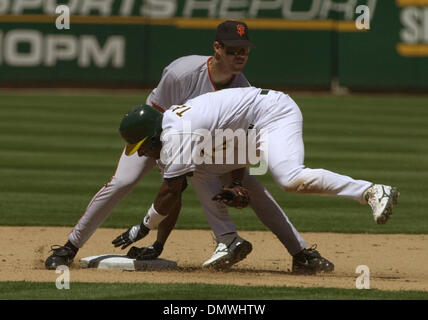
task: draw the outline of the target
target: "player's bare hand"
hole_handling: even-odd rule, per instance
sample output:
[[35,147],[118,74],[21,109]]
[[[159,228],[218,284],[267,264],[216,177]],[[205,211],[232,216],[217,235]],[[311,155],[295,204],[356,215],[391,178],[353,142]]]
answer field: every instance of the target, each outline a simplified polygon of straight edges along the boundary
[[122,246],[121,248],[122,250],[126,248],[131,244],[143,238],[149,233],[150,229],[148,228],[143,224],[139,225],[136,225],[130,228],[125,232],[112,241],[112,244],[116,247]]

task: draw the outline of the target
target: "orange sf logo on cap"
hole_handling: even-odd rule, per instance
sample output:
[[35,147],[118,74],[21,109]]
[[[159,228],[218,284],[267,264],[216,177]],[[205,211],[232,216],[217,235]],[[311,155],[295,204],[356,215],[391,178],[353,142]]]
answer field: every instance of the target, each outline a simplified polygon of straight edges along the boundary
[[237,27],[237,33],[242,37],[245,33],[245,28],[242,24],[238,24]]

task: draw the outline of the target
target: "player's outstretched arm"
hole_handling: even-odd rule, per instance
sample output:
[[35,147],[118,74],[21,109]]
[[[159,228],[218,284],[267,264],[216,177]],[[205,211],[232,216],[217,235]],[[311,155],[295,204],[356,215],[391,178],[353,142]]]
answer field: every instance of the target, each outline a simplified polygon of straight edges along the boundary
[[174,209],[168,215],[158,226],[157,239],[152,245],[140,248],[132,247],[126,255],[132,258],[137,258],[140,260],[148,260],[155,259],[160,256],[163,250],[165,242],[166,242],[178,219],[179,214],[181,207],[181,200]]
[[170,208],[172,209],[168,215],[159,225],[157,235],[157,242],[163,245],[164,245],[168,238],[171,232],[174,228],[178,219],[179,214],[181,209],[181,200],[180,202],[176,204],[175,208]]
[[[178,216],[178,214],[181,208],[181,204],[182,192],[186,183],[186,176],[182,176],[171,179],[164,180],[156,197],[154,203],[154,207],[157,212],[161,215],[165,217],[173,214]],[[145,225],[152,229],[146,222]],[[161,221],[154,226],[157,227]]]
[[[148,211],[141,224],[132,227],[112,241],[112,244],[116,247],[121,246],[122,250],[126,248],[131,244],[143,238],[148,234],[150,230],[159,226],[157,246],[161,245],[163,250],[163,245],[174,227],[181,209],[181,194],[184,189],[183,187],[186,183],[185,176],[170,180],[165,180],[161,186],[154,203]],[[162,250],[157,250],[160,255]]]

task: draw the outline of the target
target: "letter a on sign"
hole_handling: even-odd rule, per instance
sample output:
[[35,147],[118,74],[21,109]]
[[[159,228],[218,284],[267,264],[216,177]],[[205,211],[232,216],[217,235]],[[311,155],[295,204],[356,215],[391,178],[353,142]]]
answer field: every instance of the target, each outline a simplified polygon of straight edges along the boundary
[[57,17],[56,22],[56,28],[59,30],[66,29],[70,29],[70,10],[68,6],[64,5],[60,5],[56,7],[56,11],[54,11],[58,14],[61,14]]

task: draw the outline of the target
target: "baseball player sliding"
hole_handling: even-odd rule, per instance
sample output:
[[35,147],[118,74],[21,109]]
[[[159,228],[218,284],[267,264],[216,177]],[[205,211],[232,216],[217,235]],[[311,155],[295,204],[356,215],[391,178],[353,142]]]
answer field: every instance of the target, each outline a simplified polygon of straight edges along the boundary
[[[246,64],[251,45],[248,36],[248,29],[245,23],[237,21],[226,21],[218,26],[214,46],[214,56],[188,56],[177,59],[165,68],[160,82],[148,97],[146,103],[154,107],[161,112],[169,109],[171,105],[183,104],[187,100],[202,94],[224,88],[248,87],[249,84],[242,72]],[[155,165],[155,159],[134,154],[129,156],[123,152],[113,177],[92,199],[85,212],[70,234],[66,245],[53,248],[53,252],[45,262],[46,269],[54,269],[59,265],[70,265],[78,251],[96,230],[107,218],[114,208]],[[206,180],[195,177],[191,182],[201,202],[218,244],[211,258],[205,262],[203,266],[214,266],[220,269],[227,268],[246,257],[252,250],[251,243],[243,239],[238,235],[225,206],[211,200],[213,191],[205,188]],[[250,194],[258,195],[249,199],[249,204],[259,218],[278,238],[292,256],[298,270],[299,262],[302,270],[314,271],[313,267],[308,267],[306,256],[319,254],[315,251],[305,249],[306,243],[288,219],[284,212],[261,183],[244,171],[242,181]],[[167,239],[177,220],[178,211],[173,211],[159,225],[156,242],[151,246],[145,248],[138,254],[142,258],[154,258],[160,255]],[[330,270],[331,266],[327,262],[314,267],[319,271]],[[226,183],[230,178],[231,171],[222,169],[225,176],[220,179]]]
[[[257,143],[260,147],[262,157],[267,163],[269,170],[279,187],[288,192],[314,194],[345,197],[370,205],[375,223],[386,224],[399,195],[397,188],[362,180],[358,180],[323,169],[312,169],[304,167],[304,146],[302,136],[302,115],[296,103],[288,95],[277,91],[249,87],[227,89],[205,94],[189,100],[185,104],[173,106],[163,114],[148,105],[137,106],[125,115],[120,126],[120,132],[126,143],[125,154],[131,156],[136,153],[140,156],[146,156],[158,160],[164,180],[152,206],[148,211],[141,224],[133,227],[116,239],[115,243],[127,245],[145,236],[171,214],[177,215],[181,207],[181,196],[187,179],[205,180],[204,191],[213,199],[229,201],[224,192],[246,199],[246,194],[241,192],[242,184],[240,180],[226,190],[222,189],[218,177],[223,173],[219,169],[228,165],[200,161],[200,142],[208,137],[214,139],[220,130],[247,131],[251,128],[265,133],[257,135]],[[323,264],[325,271],[333,271],[333,265],[313,249],[311,255],[306,254],[306,265]],[[235,163],[238,167],[233,168],[233,172],[242,167],[242,163]],[[200,139],[201,132],[205,132],[204,139]]]

